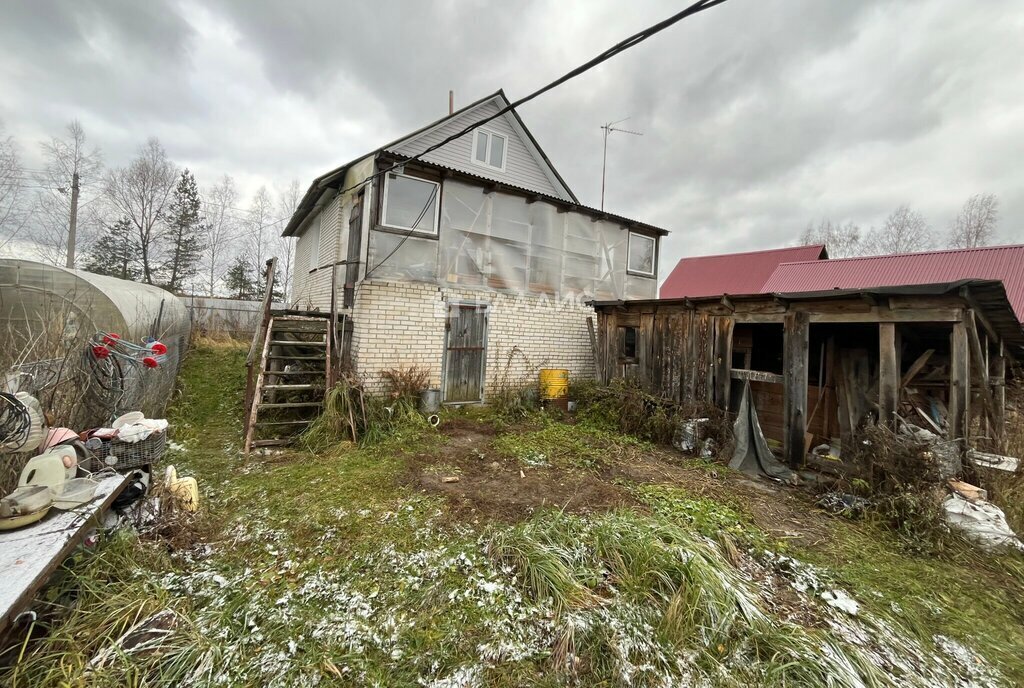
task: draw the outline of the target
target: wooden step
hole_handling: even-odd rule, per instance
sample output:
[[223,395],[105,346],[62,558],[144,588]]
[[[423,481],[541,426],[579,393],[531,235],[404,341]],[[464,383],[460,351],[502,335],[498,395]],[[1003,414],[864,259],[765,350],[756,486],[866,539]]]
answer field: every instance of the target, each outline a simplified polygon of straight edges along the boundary
[[326,347],[326,342],[322,341],[289,340],[273,340],[269,343],[273,346],[311,347]]
[[312,375],[324,376],[325,370],[321,369],[319,370],[299,370],[285,371],[263,370],[264,376],[289,376]]
[[262,421],[257,421],[255,424],[256,427],[291,426],[296,425],[307,425],[313,422],[313,419],[297,419],[293,420]]
[[305,384],[266,384],[262,387],[264,391],[297,391],[318,389],[323,390],[323,385]]
[[277,438],[273,439],[253,439],[250,445],[255,448],[263,447],[282,446],[290,445],[294,440],[294,438]]
[[309,402],[289,402],[269,403],[261,402],[258,406],[259,410],[277,408],[306,408],[321,407],[324,403],[321,401],[311,401]]
[[307,360],[314,361],[325,361],[325,355],[288,355],[272,354],[265,357],[269,360],[281,360],[302,361]]

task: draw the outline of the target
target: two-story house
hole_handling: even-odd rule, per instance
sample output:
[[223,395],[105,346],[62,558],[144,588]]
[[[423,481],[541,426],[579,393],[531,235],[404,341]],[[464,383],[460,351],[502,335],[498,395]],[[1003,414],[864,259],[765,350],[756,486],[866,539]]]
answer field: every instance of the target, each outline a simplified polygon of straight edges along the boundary
[[[381,390],[381,369],[412,365],[427,368],[445,403],[479,403],[496,384],[523,381],[541,367],[566,368],[576,378],[593,378],[595,361],[587,319],[595,314],[588,300],[647,299],[656,296],[659,242],[666,230],[581,205],[517,114],[512,110],[417,160],[402,164],[432,145],[509,105],[501,90],[408,135],[322,175],[313,182],[283,234],[297,237],[292,308],[326,311],[331,307],[332,278],[337,307],[347,325],[343,357],[373,390]],[[397,164],[401,166],[384,174],[374,174]]]

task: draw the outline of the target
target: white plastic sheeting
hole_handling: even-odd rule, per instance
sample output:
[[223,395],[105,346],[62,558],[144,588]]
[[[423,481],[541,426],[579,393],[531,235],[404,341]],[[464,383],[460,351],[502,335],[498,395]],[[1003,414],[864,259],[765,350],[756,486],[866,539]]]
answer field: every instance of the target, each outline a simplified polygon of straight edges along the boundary
[[443,184],[440,230],[438,235],[378,230],[370,231],[368,269],[373,279],[406,279],[436,283],[454,287],[485,288],[517,293],[604,300],[655,298],[656,279],[626,274],[629,230],[610,221],[596,221],[580,213],[561,211],[554,205],[498,192],[486,193],[483,188],[447,179]]
[[961,531],[965,536],[985,549],[994,549],[1004,546],[1013,547],[1024,551],[1024,545],[1009,526],[1002,510],[993,504],[980,500],[972,502],[952,494],[943,503],[945,518],[951,527]]

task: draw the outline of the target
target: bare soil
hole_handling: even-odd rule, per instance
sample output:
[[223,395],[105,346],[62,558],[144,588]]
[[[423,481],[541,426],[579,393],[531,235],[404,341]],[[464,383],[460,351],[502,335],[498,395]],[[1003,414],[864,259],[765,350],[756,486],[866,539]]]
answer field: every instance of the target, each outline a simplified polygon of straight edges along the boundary
[[827,540],[831,532],[830,516],[815,508],[812,497],[805,491],[754,478],[688,458],[673,450],[657,448],[640,454],[635,460],[614,462],[597,470],[522,467],[515,459],[506,458],[492,448],[496,431],[490,424],[455,417],[441,429],[448,441],[440,450],[415,456],[410,461],[402,481],[413,488],[446,496],[455,508],[457,517],[471,520],[512,522],[522,520],[540,508],[560,508],[572,513],[585,513],[639,505],[625,486],[630,483],[663,484],[682,488],[694,497],[703,497],[741,505],[752,517],[756,525],[781,539],[791,539],[811,547]]

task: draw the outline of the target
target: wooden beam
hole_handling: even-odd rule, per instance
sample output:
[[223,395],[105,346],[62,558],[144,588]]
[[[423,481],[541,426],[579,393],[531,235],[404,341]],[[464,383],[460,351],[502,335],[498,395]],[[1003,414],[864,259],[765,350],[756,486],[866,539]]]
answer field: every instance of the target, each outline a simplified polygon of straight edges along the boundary
[[970,357],[975,373],[978,377],[978,385],[984,410],[994,428],[998,423],[996,418],[995,405],[989,381],[989,374],[986,362],[986,357],[981,345],[975,322],[975,313],[972,308],[965,313],[964,324],[967,332],[970,351]]
[[756,381],[777,384],[784,384],[784,378],[782,375],[768,372],[744,369],[739,369],[733,368],[730,372],[730,378],[743,381],[745,380]]
[[968,412],[970,381],[968,342],[967,328],[963,322],[958,322],[953,325],[951,336],[950,357],[950,381],[947,426],[947,440],[958,440],[965,437],[967,430],[966,423],[969,416]]
[[594,359],[595,370],[599,383],[605,383],[604,377],[603,362],[600,355],[596,336],[594,320],[591,316],[587,316],[587,324],[588,332]]
[[935,349],[928,349],[918,357],[903,376],[900,382],[900,388],[906,387],[923,368],[934,353]]
[[736,310],[735,306],[731,300],[728,295],[723,295],[720,301],[720,303],[732,313]]
[[714,370],[714,400],[717,406],[724,410],[729,410],[729,401],[731,382],[730,372],[732,363],[732,339],[734,327],[732,319],[728,317],[716,317],[715,322],[715,347]]
[[784,392],[783,396],[784,438],[783,445],[784,457],[794,469],[801,467],[805,461],[804,447],[807,419],[808,356],[809,348],[809,318],[807,312],[791,312],[786,314],[784,326],[784,351],[783,362]]
[[880,323],[879,331],[879,423],[893,427],[895,423],[894,415],[898,407],[900,372],[896,343],[896,325],[892,323]]
[[992,361],[994,371],[992,377],[996,419],[996,445],[999,452],[1005,451],[1005,411],[1006,401],[1005,390],[1006,358],[1002,356],[995,356]]
[[[948,322],[959,322],[963,317],[961,309],[953,308],[939,308],[901,311],[878,307],[873,307],[869,310],[860,312],[855,311],[847,312],[809,311],[811,323],[869,323],[892,322],[933,322],[937,323]],[[797,304],[793,304],[790,309],[796,309]]]

